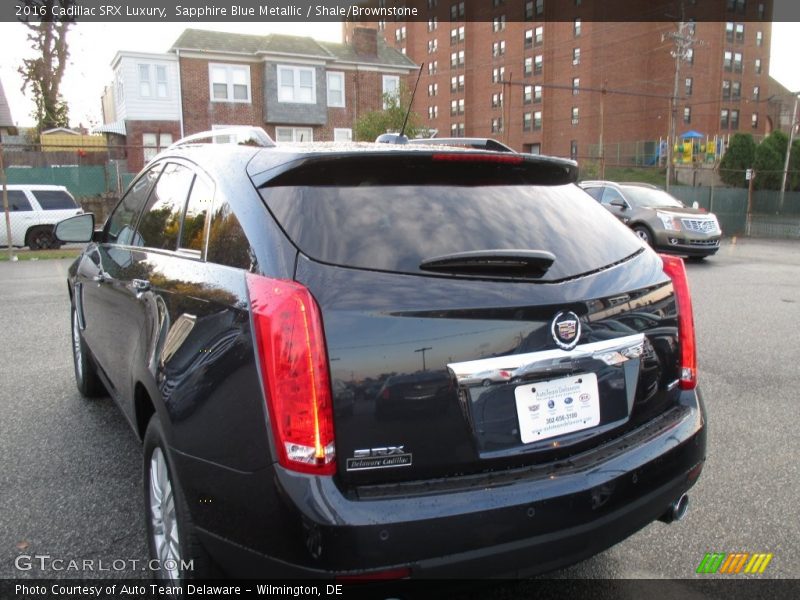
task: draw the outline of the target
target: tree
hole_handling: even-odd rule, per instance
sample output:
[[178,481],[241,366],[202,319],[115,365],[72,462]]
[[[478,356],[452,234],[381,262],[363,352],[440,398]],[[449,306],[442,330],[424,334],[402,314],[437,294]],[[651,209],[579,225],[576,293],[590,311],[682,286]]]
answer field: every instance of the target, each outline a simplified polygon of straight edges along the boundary
[[746,170],[753,167],[756,151],[756,144],[751,134],[736,133],[731,139],[727,149],[720,163],[719,168],[720,177],[725,184],[737,187],[748,187],[748,183],[745,175]]
[[[399,133],[402,129],[410,99],[410,94],[402,87],[399,94],[384,94],[383,99],[385,109],[367,112],[356,121],[354,128],[355,140],[360,141],[374,141],[379,135],[389,132],[395,132]],[[405,135],[410,138],[415,137],[419,129],[420,117],[412,111],[408,117],[408,122],[405,129]]]
[[788,136],[781,131],[776,130],[764,139],[758,146],[755,153],[754,164],[757,174],[753,186],[758,189],[766,189],[779,190],[781,185],[788,140]]
[[31,22],[31,18],[35,19],[39,17],[25,17],[21,20],[29,29],[28,40],[36,53],[35,57],[23,60],[23,65],[17,69],[23,79],[22,92],[28,91],[32,94],[35,106],[32,115],[36,121],[38,131],[68,126],[68,107],[60,94],[60,86],[66,68],[68,55],[67,32],[72,23],[72,17],[53,17],[53,9],[57,6],[56,12],[64,12],[75,4],[75,0],[24,0],[24,5],[30,8],[33,15],[42,15],[40,20]]

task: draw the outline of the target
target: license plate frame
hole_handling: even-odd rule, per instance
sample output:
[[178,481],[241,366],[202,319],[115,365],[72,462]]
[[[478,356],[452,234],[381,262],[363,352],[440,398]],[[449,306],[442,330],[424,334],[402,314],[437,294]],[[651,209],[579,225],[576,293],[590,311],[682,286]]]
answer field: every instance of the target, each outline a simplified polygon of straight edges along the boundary
[[600,400],[596,375],[591,372],[528,384],[519,385],[514,389],[520,437],[523,444],[536,442],[595,427],[600,424]]

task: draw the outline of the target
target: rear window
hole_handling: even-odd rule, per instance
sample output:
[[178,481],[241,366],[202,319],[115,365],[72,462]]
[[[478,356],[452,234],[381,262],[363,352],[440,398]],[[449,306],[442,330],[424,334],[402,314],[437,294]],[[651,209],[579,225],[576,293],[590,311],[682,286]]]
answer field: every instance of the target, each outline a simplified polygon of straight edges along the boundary
[[32,193],[41,206],[43,210],[55,210],[74,209],[79,207],[71,196],[65,192],[60,190],[36,190]]
[[496,249],[526,249],[551,251],[557,258],[541,281],[555,281],[593,271],[625,259],[640,250],[641,245],[630,232],[594,200],[573,184],[551,186],[535,185],[476,185],[469,186],[449,185],[425,185],[293,186],[263,187],[260,192],[277,221],[302,252],[318,261],[343,266],[412,274],[429,273],[418,268],[424,259],[460,252]]

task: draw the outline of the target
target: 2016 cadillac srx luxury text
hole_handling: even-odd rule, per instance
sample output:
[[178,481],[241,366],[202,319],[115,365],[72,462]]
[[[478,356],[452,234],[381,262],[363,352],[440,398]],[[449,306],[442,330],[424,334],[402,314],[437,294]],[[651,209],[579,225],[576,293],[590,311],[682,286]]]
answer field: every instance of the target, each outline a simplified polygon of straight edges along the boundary
[[[658,255],[576,185],[576,163],[538,156],[428,145],[368,144],[275,145],[261,132],[264,146],[183,141],[156,157],[137,178],[98,231],[90,213],[61,222],[56,230],[60,240],[89,242],[69,271],[74,363],[78,389],[86,396],[111,395],[143,442],[144,509],[151,556],[174,566],[159,573],[172,582],[206,576],[267,577],[406,577],[517,576],[551,570],[600,552],[658,519],[680,519],[706,457],[705,413],[697,383],[694,324],[686,273],[681,258]],[[167,559],[194,561],[190,571]]]

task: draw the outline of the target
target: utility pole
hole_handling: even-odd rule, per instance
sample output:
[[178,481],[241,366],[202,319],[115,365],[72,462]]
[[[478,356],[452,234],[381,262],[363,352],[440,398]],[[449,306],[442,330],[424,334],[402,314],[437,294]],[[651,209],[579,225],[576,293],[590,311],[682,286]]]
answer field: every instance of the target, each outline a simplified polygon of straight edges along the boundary
[[604,144],[604,102],[606,94],[606,87],[607,81],[604,81],[602,87],[600,102],[600,122],[599,145],[600,173],[600,179],[605,180],[605,167]]
[[428,350],[432,349],[432,347],[422,347],[424,348],[416,349],[413,351],[416,353],[422,353],[423,372],[427,371],[426,370],[425,353]]
[[12,231],[10,221],[10,213],[7,189],[7,178],[5,173],[2,137],[0,137],[0,185],[2,189],[2,201],[5,220],[5,226],[7,234],[8,256],[10,261],[14,261],[15,259],[12,242]]
[[675,60],[674,86],[671,101],[670,124],[667,145],[667,165],[666,190],[669,191],[673,173],[673,150],[676,139],[676,127],[678,108],[678,96],[680,76],[680,63],[688,58],[689,52],[697,41],[690,28],[691,24],[682,20],[678,25],[678,31],[662,34],[662,42],[672,38],[676,46],[670,53]]
[[779,213],[783,209],[786,186],[790,160],[790,156],[794,138],[795,129],[798,123],[797,118],[798,100],[799,94],[795,94],[794,105],[790,121],[790,131],[782,179],[779,204]]

